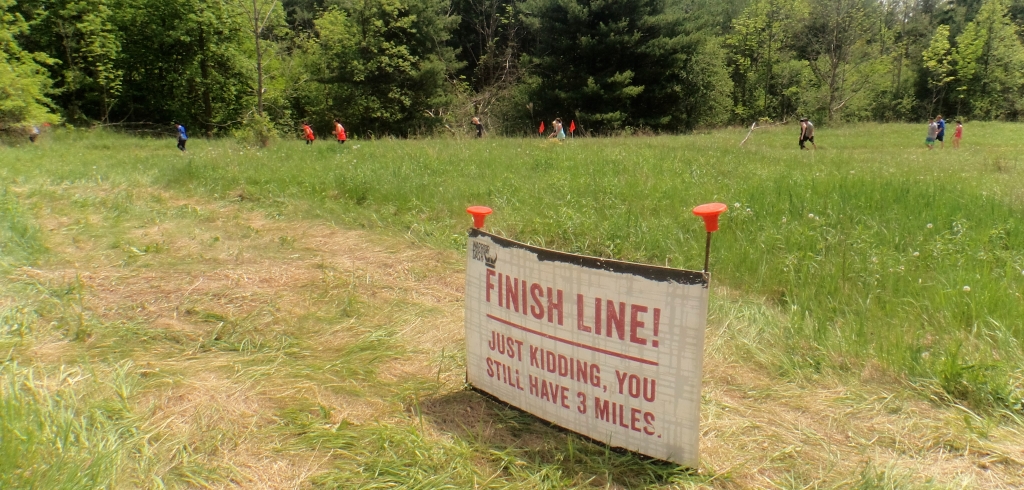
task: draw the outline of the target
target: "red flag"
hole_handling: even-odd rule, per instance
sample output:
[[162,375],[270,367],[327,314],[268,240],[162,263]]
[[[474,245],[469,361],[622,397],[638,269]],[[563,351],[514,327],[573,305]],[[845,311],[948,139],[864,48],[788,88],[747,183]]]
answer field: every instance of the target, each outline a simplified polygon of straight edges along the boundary
[[576,128],[575,122],[576,121],[572,120],[569,128],[570,133],[574,133],[574,132]]
[[541,121],[539,127],[539,134],[543,134],[543,133],[545,129],[544,121]]

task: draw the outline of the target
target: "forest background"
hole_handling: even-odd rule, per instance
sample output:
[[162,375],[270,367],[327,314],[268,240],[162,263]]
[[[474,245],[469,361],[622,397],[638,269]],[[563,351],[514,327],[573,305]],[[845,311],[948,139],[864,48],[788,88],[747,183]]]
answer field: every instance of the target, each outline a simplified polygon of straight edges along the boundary
[[919,121],[941,112],[949,118],[1019,120],[1024,112],[1023,0],[0,0],[0,131],[20,131],[46,122],[169,132],[171,121],[182,121],[195,135],[244,134],[264,141],[275,133],[293,132],[300,121],[308,120],[320,134],[328,134],[336,117],[357,137],[410,136],[466,132],[470,116],[479,116],[492,134],[521,135],[536,131],[538,122],[556,117],[575,121],[581,134],[678,133],[704,127],[808,117],[825,124],[846,121]]

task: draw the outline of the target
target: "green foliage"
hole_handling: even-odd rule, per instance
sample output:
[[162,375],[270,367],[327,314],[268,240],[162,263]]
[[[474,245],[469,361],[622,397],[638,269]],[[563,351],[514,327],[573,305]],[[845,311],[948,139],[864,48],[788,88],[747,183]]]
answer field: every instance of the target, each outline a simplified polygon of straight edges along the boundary
[[454,0],[451,2],[454,13],[459,16],[459,22],[452,34],[451,42],[453,46],[460,50],[459,56],[465,61],[465,66],[460,72],[460,76],[471,79],[470,85],[478,92],[483,92],[495,85],[502,86],[514,83],[518,74],[518,59],[523,48],[521,44],[525,31],[522,24],[521,13],[522,0]]
[[326,11],[315,23],[320,38],[305,47],[306,65],[313,79],[295,91],[295,114],[316,123],[321,132],[326,132],[333,117],[339,117],[352,134],[379,136],[391,134],[404,135],[430,131],[444,121],[442,114],[452,99],[453,88],[446,78],[458,68],[453,50],[443,45],[458,18],[446,16],[438,0],[370,0],[343,2],[337,8]]
[[0,367],[0,488],[92,488],[115,487],[128,482],[123,479],[122,467],[132,456],[133,445],[141,443],[132,423],[131,411],[126,398],[132,394],[134,384],[129,364],[123,365],[111,375],[107,385],[92,379],[89,373],[80,369],[70,368],[50,376],[37,370],[20,366],[16,363],[8,363]]
[[117,65],[121,52],[121,45],[117,38],[118,32],[112,21],[114,14],[107,0],[53,0],[44,3],[43,17],[37,25],[37,30],[50,35],[55,57],[61,62],[53,71],[59,96],[57,101],[65,109],[65,118],[73,122],[82,122],[92,118],[106,123],[121,91],[123,71]]
[[17,42],[17,37],[27,33],[28,26],[21,14],[13,10],[16,4],[14,0],[0,0],[0,131],[12,127],[22,127],[45,122],[56,122],[56,118],[49,111],[50,102],[46,96],[51,86],[51,81],[42,65],[52,63],[51,59],[40,53],[30,53],[22,49]]
[[965,113],[974,117],[986,119],[1003,118],[1017,118],[1024,108],[1024,78],[1020,77],[1024,69],[1024,48],[1018,35],[1018,28],[1010,19],[1008,13],[1009,2],[1005,0],[985,0],[976,17],[957,38],[957,47],[953,56],[956,67],[958,108],[962,107]]
[[820,119],[832,122],[839,120],[849,104],[855,101],[860,94],[877,83],[877,76],[888,70],[890,63],[885,54],[881,52],[875,38],[878,33],[871,31],[879,14],[878,4],[869,0],[812,0],[809,19],[802,37],[803,48],[816,82],[814,90],[805,95],[804,114],[815,114]]
[[806,62],[799,60],[794,52],[795,39],[807,17],[808,7],[804,0],[755,0],[733,21],[732,32],[727,38],[727,45],[731,51],[735,85],[735,114],[742,121],[791,115],[796,111],[800,89],[806,85],[808,76]]
[[45,252],[45,247],[42,242],[38,228],[36,224],[21,206],[15,196],[11,195],[7,189],[1,189],[0,194],[0,270],[9,266],[17,266],[30,263]]
[[199,134],[228,134],[265,112],[274,128],[291,131],[299,120],[309,120],[319,134],[329,133],[332,119],[339,117],[354,136],[469,134],[468,118],[480,116],[490,134],[530,134],[540,121],[558,117],[576,121],[581,134],[680,132],[728,123],[810,116],[821,122],[877,120],[904,121],[940,112],[980,119],[1017,119],[1024,114],[1024,51],[1018,27],[1024,20],[1024,0],[973,0],[965,2],[882,2],[866,0],[313,0],[218,1],[212,0],[2,0],[0,28],[0,126],[25,126],[57,119],[47,115],[51,107],[71,122],[164,126],[179,119]]
[[186,0],[171,2],[160,0],[110,0],[115,14],[112,20],[118,28],[122,54],[117,65],[124,73],[121,100],[110,117],[166,124],[173,120],[182,122],[196,134],[211,134],[221,127],[237,124],[253,105],[246,102],[252,101],[254,73],[245,53],[248,45],[242,15],[233,4],[208,0]]
[[1024,389],[1014,386],[1013,380],[999,363],[987,362],[973,362],[963,357],[961,345],[950,345],[942,356],[937,357],[934,368],[939,385],[948,396],[973,408],[982,412],[989,411],[994,407],[1024,413],[1022,402],[1024,395]]
[[952,53],[949,38],[950,34],[948,25],[941,25],[936,28],[935,34],[926,50],[922,53],[924,69],[929,73],[928,83],[932,90],[932,105],[942,97],[946,86],[957,78],[952,75]]
[[247,118],[244,124],[234,131],[235,138],[245,145],[253,147],[268,147],[278,136],[278,132],[268,116],[264,115],[260,116],[255,114]]
[[[726,97],[732,88],[726,71],[720,68],[725,58],[722,50],[707,47],[708,40],[697,34],[688,34],[684,29],[687,19],[685,13],[668,11],[661,0],[633,0],[614,2],[583,0],[530,0],[522,7],[531,13],[523,18],[536,43],[528,60],[532,77],[530,81],[530,98],[540,119],[559,117],[575,119],[584,131],[609,132],[635,127],[669,131],[690,130],[702,123],[718,120],[724,93]],[[709,59],[718,67],[709,67]]]

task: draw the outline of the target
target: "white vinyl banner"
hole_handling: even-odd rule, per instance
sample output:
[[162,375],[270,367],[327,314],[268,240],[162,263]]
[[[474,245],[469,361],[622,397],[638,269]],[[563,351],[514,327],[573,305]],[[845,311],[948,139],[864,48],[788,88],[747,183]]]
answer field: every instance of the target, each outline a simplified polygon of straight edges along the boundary
[[697,467],[703,350],[709,293],[704,273],[574,255],[526,245],[473,229],[469,235],[466,288],[467,377],[472,386],[516,407],[558,425],[607,444],[691,467]]

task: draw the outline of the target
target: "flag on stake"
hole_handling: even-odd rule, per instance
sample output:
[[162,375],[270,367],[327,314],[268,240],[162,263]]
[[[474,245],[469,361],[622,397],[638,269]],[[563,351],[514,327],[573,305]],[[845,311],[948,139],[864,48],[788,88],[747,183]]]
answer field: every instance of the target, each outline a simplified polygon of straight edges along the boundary
[[539,131],[538,129],[539,134],[543,134],[545,128],[544,121],[541,121],[539,127]]
[[576,128],[575,122],[576,121],[572,120],[569,128],[570,133],[574,133],[574,132]]

